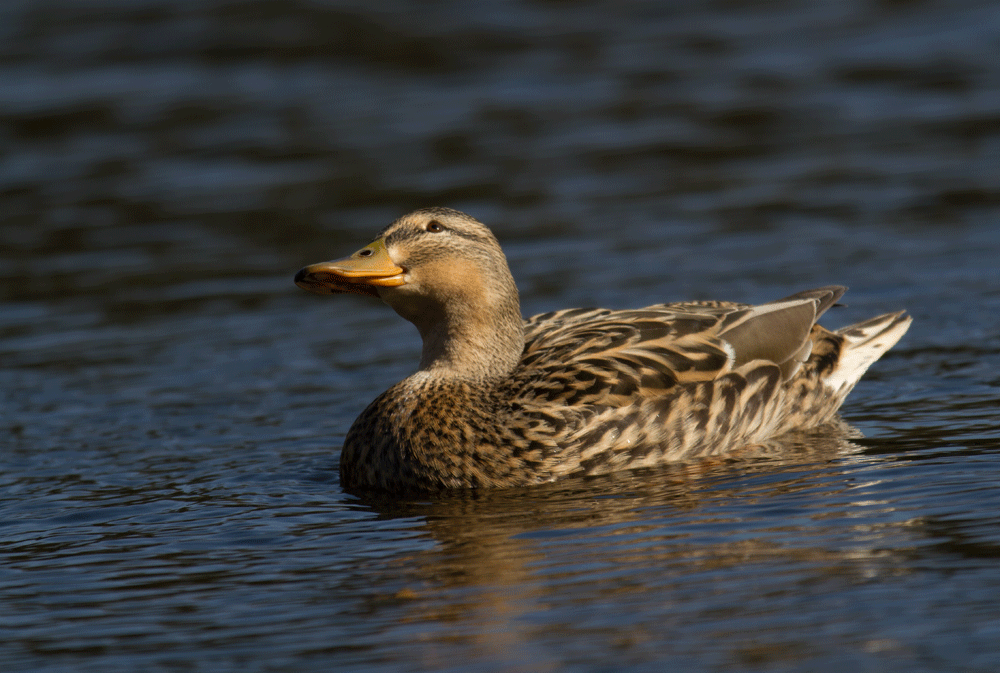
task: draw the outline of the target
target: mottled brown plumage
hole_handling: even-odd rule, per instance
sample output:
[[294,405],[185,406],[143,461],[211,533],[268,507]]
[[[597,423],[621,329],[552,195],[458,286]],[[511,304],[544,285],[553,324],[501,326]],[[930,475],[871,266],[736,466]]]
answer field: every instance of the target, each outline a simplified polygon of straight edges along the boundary
[[832,285],[759,306],[722,302],[662,304],[636,310],[572,309],[521,319],[516,288],[499,245],[487,227],[459,211],[431,207],[400,218],[350,258],[307,266],[296,277],[296,284],[317,293],[351,292],[379,297],[417,326],[424,343],[419,371],[383,393],[364,410],[348,432],[341,456],[341,480],[347,488],[405,491],[530,485],[574,474],[596,474],[733,451],[793,431],[828,423],[863,372],[905,333],[911,320],[902,311],[830,332],[815,322],[846,290]]

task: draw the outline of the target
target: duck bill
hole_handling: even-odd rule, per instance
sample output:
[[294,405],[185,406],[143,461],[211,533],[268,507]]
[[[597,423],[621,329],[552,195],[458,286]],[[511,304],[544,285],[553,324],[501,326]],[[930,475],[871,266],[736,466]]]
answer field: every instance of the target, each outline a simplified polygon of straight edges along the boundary
[[295,282],[299,287],[318,294],[355,293],[378,298],[378,288],[399,286],[404,284],[405,269],[395,264],[390,258],[383,239],[378,239],[350,256],[339,260],[317,263],[303,268],[295,275]]

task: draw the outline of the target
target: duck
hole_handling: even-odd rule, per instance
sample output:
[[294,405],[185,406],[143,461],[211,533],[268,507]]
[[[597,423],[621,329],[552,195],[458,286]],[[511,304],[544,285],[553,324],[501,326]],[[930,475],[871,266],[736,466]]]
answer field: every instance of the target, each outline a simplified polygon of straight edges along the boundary
[[516,285],[499,242],[490,229],[470,215],[445,207],[419,209],[395,220],[364,247],[345,258],[304,266],[293,279],[298,286],[317,295],[351,293],[380,299],[416,327],[423,342],[418,370],[380,395],[363,410],[347,432],[340,455],[340,481],[346,490],[400,493],[531,486],[577,475],[596,475],[712,456],[730,456],[790,432],[809,430],[830,422],[863,373],[904,335],[912,321],[905,311],[886,314],[833,331],[816,324],[820,316],[840,299],[846,287],[824,286],[760,305],[721,301],[668,302],[636,309],[568,308],[523,319]]

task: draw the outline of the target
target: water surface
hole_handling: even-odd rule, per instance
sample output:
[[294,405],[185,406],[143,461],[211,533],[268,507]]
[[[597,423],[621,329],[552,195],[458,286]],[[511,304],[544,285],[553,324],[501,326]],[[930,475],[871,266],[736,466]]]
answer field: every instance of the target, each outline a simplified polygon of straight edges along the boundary
[[[1000,419],[997,414],[1000,314],[996,261],[1000,256],[1000,14],[989,2],[749,3],[448,2],[406,3],[132,2],[5,2],[0,13],[0,481],[0,669],[7,671],[662,671],[995,671],[1000,665]],[[852,289],[825,322],[833,327],[905,307],[915,316],[911,332],[861,381],[842,411],[846,427],[787,440],[762,452],[520,490],[399,501],[361,499],[340,490],[338,449],[353,418],[378,393],[413,370],[420,350],[415,330],[376,301],[306,295],[290,283],[299,266],[355,251],[392,218],[427,204],[458,207],[491,224],[508,254],[526,315],[569,306],[634,307],[669,300],[721,298],[758,303],[833,282]]]

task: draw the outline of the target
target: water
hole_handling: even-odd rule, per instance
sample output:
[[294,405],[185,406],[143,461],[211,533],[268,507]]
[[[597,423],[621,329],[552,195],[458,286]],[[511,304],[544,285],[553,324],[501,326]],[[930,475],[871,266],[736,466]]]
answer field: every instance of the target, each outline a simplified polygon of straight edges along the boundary
[[[595,2],[411,3],[121,2],[4,2],[0,20],[0,660],[2,671],[661,671],[995,671],[1000,665],[1000,422],[997,407],[1000,298],[995,270],[1000,251],[1000,13],[990,2],[599,3]],[[758,302],[833,282],[853,288],[826,322],[833,327],[904,307],[915,316],[911,332],[863,379],[842,412],[854,430],[788,439],[779,449],[728,461],[706,461],[521,490],[398,501],[361,499],[340,491],[335,463],[345,431],[369,400],[413,369],[420,350],[415,331],[383,305],[356,297],[315,297],[290,284],[299,266],[352,252],[392,218],[426,204],[460,207],[492,225],[508,254],[526,314],[570,306],[634,307],[667,300],[721,298]]]

